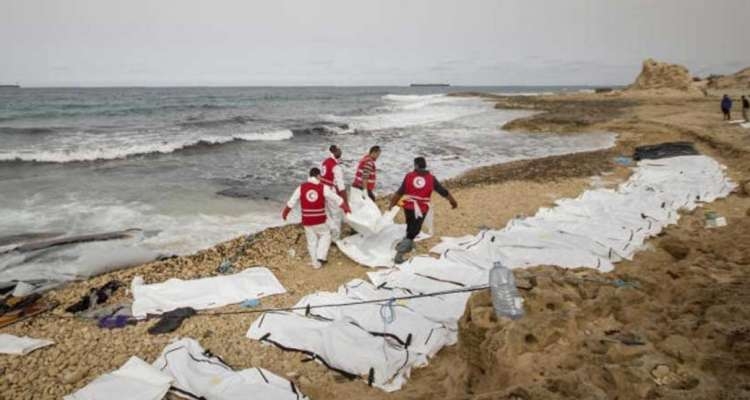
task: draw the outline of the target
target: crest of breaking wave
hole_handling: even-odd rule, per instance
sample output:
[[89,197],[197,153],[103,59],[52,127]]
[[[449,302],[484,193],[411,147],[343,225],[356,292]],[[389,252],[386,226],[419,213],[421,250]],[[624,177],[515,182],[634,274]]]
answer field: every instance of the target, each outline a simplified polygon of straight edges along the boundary
[[275,130],[275,131],[243,133],[224,136],[212,135],[179,137],[164,141],[159,134],[141,135],[127,139],[108,136],[100,139],[83,139],[79,142],[74,138],[62,138],[52,149],[20,148],[9,150],[0,150],[0,161],[60,163],[121,159],[136,156],[166,154],[186,150],[210,147],[240,141],[279,141],[291,139],[293,135],[292,130]]
[[448,96],[444,94],[424,95],[405,95],[389,94],[381,97],[385,104],[374,109],[369,113],[361,115],[325,115],[321,117],[326,120],[348,124],[352,129],[372,131],[403,128],[414,126],[427,125],[445,122],[481,113],[487,111],[487,106],[479,100]]

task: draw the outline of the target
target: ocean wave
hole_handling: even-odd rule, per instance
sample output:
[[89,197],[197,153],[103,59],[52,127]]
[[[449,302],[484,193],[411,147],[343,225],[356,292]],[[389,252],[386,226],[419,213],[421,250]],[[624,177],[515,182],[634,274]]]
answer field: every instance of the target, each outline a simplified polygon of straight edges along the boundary
[[246,116],[240,116],[242,115],[228,118],[209,120],[188,120],[188,122],[184,122],[177,125],[188,128],[209,128],[220,127],[230,125],[243,125],[252,122],[260,122],[260,119]]
[[43,119],[88,116],[115,116],[146,115],[174,111],[194,111],[226,109],[234,108],[236,106],[212,104],[209,103],[205,104],[172,104],[148,106],[120,107],[111,107],[95,105],[89,105],[65,104],[43,111],[37,111],[33,109],[23,109],[15,110],[13,114],[0,117],[0,121],[7,121],[33,119]]
[[213,136],[172,142],[148,143],[108,148],[98,148],[66,150],[18,151],[13,151],[0,153],[0,163],[65,163],[102,161],[172,153],[182,151],[193,151],[205,149],[236,142],[271,141],[278,141],[287,140],[293,138],[293,132],[289,130],[278,130],[278,131],[243,133],[230,136]]
[[337,135],[351,133],[353,132],[348,124],[340,122],[322,121],[318,122],[315,122],[291,128],[292,132],[296,135]]
[[447,96],[443,94],[423,95],[406,95],[388,94],[381,97],[384,101],[399,102],[408,102],[410,103],[415,102],[419,102],[433,100],[438,100],[443,98],[447,98]]
[[24,128],[10,127],[0,127],[0,134],[14,134],[21,135],[25,134],[30,135],[52,134],[58,130],[56,128],[46,127],[28,127]]
[[399,128],[440,123],[483,112],[492,108],[488,104],[479,100],[447,96],[443,94],[425,95],[401,95],[389,94],[383,96],[384,105],[376,109],[370,114],[349,116],[331,115],[320,116],[324,119],[338,123],[345,123],[355,130],[365,130],[370,131]]

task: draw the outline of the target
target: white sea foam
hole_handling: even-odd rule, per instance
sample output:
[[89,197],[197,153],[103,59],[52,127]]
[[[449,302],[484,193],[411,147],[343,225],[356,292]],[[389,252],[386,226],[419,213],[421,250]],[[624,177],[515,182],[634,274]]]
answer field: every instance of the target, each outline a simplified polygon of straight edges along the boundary
[[475,98],[450,97],[442,94],[432,95],[398,95],[391,94],[383,96],[384,105],[375,110],[374,114],[349,116],[329,115],[322,116],[323,119],[346,124],[357,130],[382,130],[440,123],[484,112],[492,108],[491,104]]
[[144,233],[133,238],[80,244],[75,246],[62,246],[50,252],[34,252],[30,254],[20,254],[13,252],[0,256],[0,282],[19,280],[35,281],[46,280],[61,282],[88,277],[115,269],[151,261],[159,255],[188,254],[211,246],[217,243],[280,223],[276,214],[264,209],[257,209],[240,215],[202,214],[163,214],[149,205],[137,202],[104,201],[97,199],[82,200],[73,195],[54,205],[40,199],[38,206],[31,204],[22,210],[0,207],[0,232],[10,227],[34,225],[40,231],[58,229],[67,223],[68,235],[111,231],[115,227],[140,228]]
[[[291,139],[294,134],[289,130],[278,130],[276,131],[241,133],[224,136],[213,135],[205,136],[190,135],[165,141],[161,139],[159,135],[146,136],[142,135],[136,138],[125,136],[117,138],[108,137],[104,139],[76,137],[63,138],[56,144],[44,144],[34,147],[9,150],[0,150],[0,161],[21,161],[58,163],[120,159],[137,155],[156,154],[167,154],[197,146],[202,144],[213,145],[223,144],[235,141],[279,141]],[[55,146],[51,149],[37,148],[42,146]]]

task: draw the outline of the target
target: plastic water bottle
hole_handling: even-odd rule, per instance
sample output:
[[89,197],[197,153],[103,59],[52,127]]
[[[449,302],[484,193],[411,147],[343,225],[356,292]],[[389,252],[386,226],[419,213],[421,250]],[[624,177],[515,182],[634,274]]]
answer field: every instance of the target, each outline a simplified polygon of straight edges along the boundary
[[519,319],[524,315],[523,303],[523,299],[518,292],[512,271],[503,266],[501,262],[497,261],[493,263],[493,267],[490,272],[489,278],[493,307],[495,312],[498,317],[506,317],[514,320]]

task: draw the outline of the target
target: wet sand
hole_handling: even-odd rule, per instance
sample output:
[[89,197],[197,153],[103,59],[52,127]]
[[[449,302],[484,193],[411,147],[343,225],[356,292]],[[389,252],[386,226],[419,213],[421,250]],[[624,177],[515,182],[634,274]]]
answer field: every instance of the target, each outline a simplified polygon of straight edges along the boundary
[[[739,192],[705,207],[727,217],[728,227],[706,231],[701,208],[681,219],[679,224],[650,242],[652,249],[637,254],[633,261],[620,262],[613,273],[541,267],[515,272],[531,284],[523,291],[529,315],[515,324],[494,320],[486,293],[473,295],[461,324],[459,344],[442,350],[428,367],[415,370],[403,390],[390,394],[344,379],[315,363],[302,363],[302,357],[244,338],[254,314],[191,317],[173,334],[152,336],[146,332],[154,320],[117,330],[101,330],[91,322],[68,317],[63,310],[91,288],[116,278],[128,285],[134,276],[143,276],[148,284],[174,277],[185,279],[212,276],[223,258],[236,256],[238,266],[264,265],[272,269],[289,293],[262,299],[263,307],[287,306],[315,290],[334,290],[349,279],[365,277],[366,269],[354,263],[333,248],[326,267],[316,272],[307,267],[305,240],[300,226],[286,226],[263,231],[246,247],[241,237],[198,253],[111,273],[50,292],[47,296],[63,304],[52,313],[5,328],[2,332],[55,340],[56,344],[23,357],[0,356],[0,392],[5,399],[59,398],[123,364],[132,354],[152,362],[172,338],[193,337],[236,369],[260,366],[293,380],[313,399],[521,398],[750,398],[750,274],[747,266],[750,262],[750,198]],[[592,176],[601,176],[603,184],[613,186],[627,178],[630,170],[613,162],[613,156],[630,154],[635,146],[675,140],[693,140],[699,150],[729,166],[728,174],[739,183],[750,178],[750,131],[724,124],[716,111],[717,99],[635,96],[614,93],[519,97],[483,96],[501,108],[526,108],[542,112],[507,124],[506,129],[543,134],[611,131],[619,134],[616,146],[608,150],[521,161],[479,168],[446,182],[461,206],[453,211],[443,199],[435,199],[437,235],[456,236],[476,233],[481,226],[500,228],[518,213],[528,215],[562,197],[574,197],[593,185]],[[639,282],[639,288],[618,288],[592,281],[617,278]],[[126,290],[119,290],[109,303],[131,298]],[[625,345],[622,338],[637,338],[644,345]],[[425,252],[438,238],[419,244],[419,252]],[[216,311],[238,310],[236,305]]]

